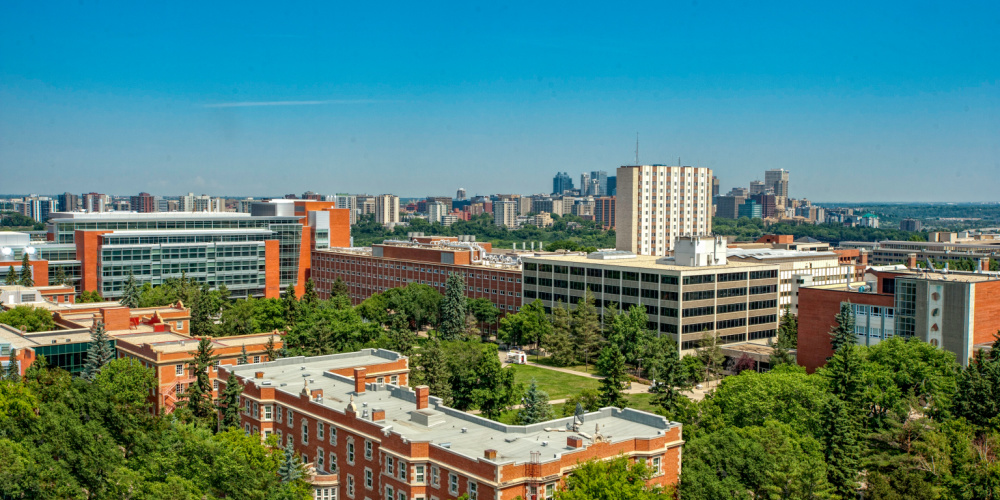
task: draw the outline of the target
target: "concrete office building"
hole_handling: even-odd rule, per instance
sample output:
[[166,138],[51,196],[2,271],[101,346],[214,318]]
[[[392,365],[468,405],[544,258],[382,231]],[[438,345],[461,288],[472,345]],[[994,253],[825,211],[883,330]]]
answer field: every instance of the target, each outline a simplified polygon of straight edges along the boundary
[[674,242],[681,236],[697,236],[711,234],[712,205],[711,190],[712,170],[708,168],[655,165],[624,166],[617,169],[618,185],[616,223],[617,249],[634,252],[639,255],[665,255],[673,249]]
[[400,216],[399,201],[399,197],[389,194],[374,196],[374,212],[376,216],[376,221],[387,226],[401,222]]
[[494,225],[511,228],[515,228],[518,214],[518,203],[515,201],[506,200],[502,201],[495,201],[493,204]]
[[922,225],[921,221],[914,219],[903,219],[900,224],[900,229],[904,231],[909,231],[918,232],[922,230]]
[[1000,260],[1000,240],[968,241],[941,241],[919,242],[884,240],[876,242],[841,241],[840,248],[848,249],[862,249],[870,252],[870,260],[873,265],[892,265],[906,262],[911,254],[915,256],[916,260],[921,266],[926,266],[926,262],[929,258],[939,264],[969,259],[979,264],[978,269],[988,270],[990,259]]
[[753,249],[751,244],[745,248],[739,246],[727,248],[728,262],[760,263],[775,264],[779,269],[779,310],[783,313],[787,306],[793,314],[798,314],[798,306],[796,294],[796,282],[819,285],[826,284],[846,284],[856,276],[856,266],[850,263],[845,263],[837,253],[832,251],[795,250],[765,247]]
[[110,199],[107,195],[93,192],[89,193],[82,194],[83,210],[89,212],[101,213],[110,210]]
[[427,386],[407,388],[408,359],[392,351],[369,349],[357,352],[305,358],[287,358],[267,363],[222,367],[224,383],[241,384],[241,425],[249,435],[276,436],[280,444],[289,444],[314,473],[311,477],[315,499],[453,499],[466,494],[471,499],[552,498],[576,465],[589,459],[608,459],[621,455],[648,463],[652,471],[649,485],[677,485],[683,442],[681,424],[635,409],[604,408],[594,412],[525,426],[506,425],[447,407],[440,399],[430,395]]
[[57,210],[65,212],[78,210],[80,207],[80,198],[78,195],[67,192],[57,196],[59,206]]
[[715,198],[716,208],[715,217],[730,219],[737,219],[739,216],[739,208],[746,202],[746,198],[739,196],[734,196],[728,195]]
[[765,188],[772,190],[776,198],[777,205],[782,207],[786,206],[787,201],[789,198],[789,172],[783,169],[772,169],[765,171]]
[[450,212],[446,207],[444,203],[435,201],[436,202],[428,202],[427,206],[428,222],[432,224],[437,223],[442,223],[444,216]]
[[728,261],[725,240],[711,237],[679,238],[674,257],[638,256],[626,251],[597,252],[587,255],[523,256],[523,300],[525,304],[539,298],[549,310],[560,302],[574,306],[590,289],[599,309],[614,303],[624,310],[637,305],[646,309],[649,329],[673,336],[684,354],[698,347],[706,334],[717,335],[721,344],[755,341],[762,343],[776,335],[779,310],[778,305],[779,264]]

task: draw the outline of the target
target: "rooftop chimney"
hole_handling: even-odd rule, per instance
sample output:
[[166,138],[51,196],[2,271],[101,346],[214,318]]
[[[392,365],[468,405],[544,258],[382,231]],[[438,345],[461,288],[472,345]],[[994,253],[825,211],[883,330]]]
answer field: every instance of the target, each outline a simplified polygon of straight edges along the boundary
[[571,448],[583,448],[583,438],[579,436],[569,436],[567,439],[567,446]]
[[419,410],[428,408],[429,387],[425,385],[415,387],[416,399],[416,409]]
[[484,458],[490,460],[494,460],[497,458],[498,454],[497,450],[493,449],[487,449],[484,453]]
[[321,389],[315,389],[311,391],[311,398],[314,400],[318,400],[322,399],[323,395],[323,390]]
[[264,376],[264,372],[262,371],[259,371],[255,372],[255,378],[258,379],[262,379]]
[[917,254],[913,253],[907,255],[906,266],[909,269],[915,269],[917,266]]
[[364,393],[366,389],[365,385],[366,377],[366,368],[361,367],[361,368],[354,368],[355,390],[355,394],[360,394]]
[[373,409],[371,414],[372,416],[372,421],[376,422],[385,420],[385,409]]

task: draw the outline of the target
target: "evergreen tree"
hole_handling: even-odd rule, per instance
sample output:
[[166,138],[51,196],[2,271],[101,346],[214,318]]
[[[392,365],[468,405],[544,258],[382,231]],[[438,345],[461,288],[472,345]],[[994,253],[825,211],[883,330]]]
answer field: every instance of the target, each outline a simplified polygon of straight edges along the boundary
[[130,308],[138,308],[140,300],[140,291],[133,274],[130,270],[128,278],[124,287],[122,293],[119,303],[123,306]]
[[338,277],[331,286],[331,290],[330,294],[331,298],[339,296],[349,297],[350,293],[349,286],[342,279]]
[[678,388],[687,386],[685,378],[685,371],[680,359],[678,346],[672,338],[666,337],[659,349],[662,355],[657,359],[657,363],[652,366],[650,376],[653,380],[653,385],[650,392],[654,392],[653,403],[667,411],[668,415],[676,415],[680,399],[682,395],[678,392]]
[[848,344],[836,351],[827,363],[821,373],[826,380],[830,393],[846,403],[855,410],[860,409],[862,394],[865,390],[866,384],[864,380],[865,360],[862,354],[862,348],[853,344]]
[[191,310],[191,331],[193,335],[208,336],[216,335],[217,326],[213,317],[219,313],[219,304],[216,295],[210,291],[207,284],[203,284],[200,292],[195,296],[193,301],[190,306]]
[[189,365],[195,380],[189,387],[187,393],[187,407],[196,418],[205,419],[211,416],[213,411],[212,396],[213,387],[210,381],[208,371],[216,359],[210,340],[206,337],[201,337],[195,356]]
[[718,335],[710,333],[706,331],[703,335],[700,348],[698,350],[698,356],[701,360],[704,366],[704,382],[707,383],[712,375],[720,374],[725,357],[718,343]]
[[446,282],[446,289],[444,297],[441,303],[441,309],[440,334],[444,340],[455,340],[461,338],[465,330],[466,316],[465,282],[463,277],[456,273],[451,273]]
[[54,276],[53,285],[71,285],[71,281],[68,278],[63,267],[58,267]]
[[91,330],[91,335],[90,342],[83,372],[83,377],[88,380],[92,380],[104,365],[111,361],[115,358],[115,353],[113,348],[109,345],[110,339],[106,332],[104,324],[101,320],[96,322]]
[[247,353],[244,344],[242,347],[241,345],[241,352],[238,358],[238,365],[241,365],[248,364],[248,358]]
[[516,402],[520,391],[519,385],[515,381],[514,367],[503,367],[498,356],[497,347],[492,344],[482,344],[480,358],[476,364],[474,371],[475,377],[475,387],[472,391],[472,399],[479,408],[484,416],[491,419],[496,419]]
[[572,335],[574,346],[586,365],[588,366],[593,356],[600,349],[601,337],[600,318],[596,309],[592,293],[588,290],[572,313]]
[[293,447],[292,440],[289,439],[284,450],[284,459],[278,470],[278,477],[283,484],[294,483],[304,476],[304,472],[303,467]]
[[466,316],[464,332],[465,336],[470,337],[480,337],[484,341],[489,340],[483,337],[482,330],[478,327],[478,323],[475,316],[470,312]]
[[628,402],[624,392],[624,386],[629,383],[625,363],[625,358],[617,344],[609,343],[602,351],[598,363],[599,370],[604,374],[604,378],[600,381],[600,405],[605,406],[615,406],[623,409]]
[[34,283],[32,275],[32,269],[28,259],[28,255],[25,251],[22,258],[21,270],[19,282],[21,286],[29,287],[33,287]]
[[780,320],[778,331],[778,342],[784,349],[792,349],[797,347],[797,336],[798,328],[797,317],[791,313],[791,307],[786,305],[785,311]]
[[283,295],[282,299],[285,315],[285,323],[290,328],[294,326],[297,322],[298,316],[299,306],[294,286],[291,282],[287,287]]
[[794,365],[797,363],[789,351],[779,339],[778,343],[771,342],[770,340],[768,345],[772,348],[772,353],[770,356],[769,363],[772,369],[777,366],[785,364],[786,365]]
[[226,285],[223,283],[218,286],[217,290],[220,303],[220,308],[223,312],[231,306],[231,295]]
[[319,297],[315,289],[315,285],[312,279],[310,277],[306,282],[302,302],[309,306],[313,306],[317,304],[319,300]]
[[236,380],[235,375],[230,375],[230,379],[226,384],[221,396],[220,394],[218,409],[221,413],[221,418],[220,425],[222,430],[239,427],[241,419],[240,414],[241,409],[239,404],[242,387]]
[[990,351],[978,350],[966,369],[959,374],[958,387],[955,398],[955,411],[957,415],[964,417],[977,426],[1000,430],[1000,332],[998,332]]
[[830,332],[831,338],[831,344],[835,352],[845,345],[852,345],[856,344],[855,321],[851,308],[851,303],[842,303],[840,311],[835,317],[836,325],[832,327]]
[[19,382],[21,377],[18,368],[17,361],[11,358],[8,362],[7,366],[0,380],[5,380],[13,382]]
[[268,360],[271,361],[278,359],[278,354],[276,348],[275,350],[275,345],[273,337],[274,336],[270,336],[265,346],[265,350]]
[[554,413],[549,402],[549,397],[546,392],[538,388],[536,379],[532,379],[528,388],[522,400],[522,408],[518,410],[517,421],[518,425],[528,425],[549,420],[554,418]]
[[576,353],[571,331],[572,331],[572,319],[570,313],[562,302],[558,301],[552,310],[551,319],[551,328],[549,333],[545,337],[543,341],[547,350],[552,356],[552,361],[558,366],[567,366],[573,364],[576,359]]
[[837,398],[830,398],[823,410],[823,421],[821,438],[824,446],[824,454],[827,467],[827,477],[829,481],[836,489],[842,498],[853,498],[857,493],[859,485],[859,476],[861,455],[860,428],[857,416],[847,404]]
[[18,277],[12,264],[9,268],[5,278],[5,285],[9,286],[18,285]]

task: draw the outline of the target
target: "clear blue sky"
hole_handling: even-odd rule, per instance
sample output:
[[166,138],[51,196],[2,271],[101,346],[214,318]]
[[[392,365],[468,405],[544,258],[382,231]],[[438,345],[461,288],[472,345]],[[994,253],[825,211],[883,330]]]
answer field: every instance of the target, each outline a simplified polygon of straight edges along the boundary
[[768,167],[791,170],[791,195],[821,201],[942,201],[996,200],[1000,179],[1000,2],[703,2],[482,2],[309,2],[48,2],[7,0],[0,8],[0,192],[187,193],[262,195],[305,192],[391,192],[402,196],[451,195],[461,186],[471,193],[548,192],[555,171],[581,172],[632,164],[637,131],[642,163],[682,163],[715,168],[725,190],[761,177]]

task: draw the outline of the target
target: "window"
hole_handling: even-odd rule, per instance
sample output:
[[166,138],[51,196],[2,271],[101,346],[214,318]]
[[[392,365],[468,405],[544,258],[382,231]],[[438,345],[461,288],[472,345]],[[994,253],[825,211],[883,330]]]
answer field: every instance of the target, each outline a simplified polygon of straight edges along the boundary
[[419,483],[425,483],[425,465],[416,465],[414,471],[415,471],[414,476],[414,482]]
[[260,356],[254,356],[253,359],[253,363],[256,364],[260,362]]
[[655,476],[662,474],[661,465],[661,457],[654,457],[652,460],[652,464],[651,466],[652,470],[652,474]]
[[407,482],[407,475],[408,467],[405,462],[399,461],[398,466],[398,478],[400,481]]
[[436,466],[432,466],[431,469],[432,486],[437,486],[440,484],[439,481],[439,468]]
[[260,416],[259,410],[259,406],[258,403],[254,402],[253,405],[253,410],[252,414],[255,418]]
[[184,365],[182,364],[176,364],[175,367],[175,375],[179,376],[184,374]]
[[309,430],[308,423],[306,419],[301,419],[302,435],[302,444],[308,444],[309,436]]
[[741,296],[745,296],[747,291],[747,287],[740,287],[734,288],[722,289],[718,290],[718,298],[724,298]]
[[317,436],[318,440],[322,441],[325,437],[324,434],[325,428],[325,424],[322,422],[317,422]]
[[470,481],[468,484],[468,495],[470,500],[477,500],[478,496],[478,483]]
[[317,448],[317,470],[323,473],[325,464],[325,456],[324,452],[322,448]]
[[373,445],[371,441],[367,440],[365,442],[365,456],[366,460],[371,460],[373,455]]
[[399,381],[398,375],[392,375],[390,378],[390,383],[394,385],[398,385],[398,381]]
[[386,485],[385,487],[386,499],[389,500],[394,500],[394,490],[392,486]]
[[775,278],[779,275],[777,270],[768,270],[766,271],[756,271],[750,272],[750,280],[762,279]]
[[459,482],[457,474],[449,473],[449,492],[452,494],[458,494],[458,484]]
[[544,498],[547,500],[551,500],[555,498],[556,484],[548,484],[544,486]]
[[750,295],[777,293],[777,285],[765,285],[763,286],[758,286],[750,287]]
[[715,290],[706,290],[702,291],[684,292],[683,297],[684,301],[699,300],[706,300],[711,299],[715,297]]
[[373,471],[369,468],[365,468],[365,488],[370,490],[373,489]]
[[355,461],[355,449],[353,441],[348,441],[347,448],[347,457],[348,463],[353,465]]
[[279,423],[283,422],[283,409],[281,406],[277,406],[276,409],[276,419]]
[[683,284],[686,285],[702,284],[707,283],[713,283],[715,280],[715,275],[697,275],[693,276],[683,276]]
[[330,444],[332,445],[336,445],[337,443],[337,428],[332,426],[331,425],[330,432]]
[[219,387],[219,382],[218,380],[214,380],[213,383],[213,390],[217,391]]
[[354,477],[351,475],[347,475],[347,495],[352,498],[353,498],[355,494],[355,490]]
[[397,500],[407,500],[407,495],[405,492],[401,491],[398,492]]
[[391,476],[394,475],[394,461],[393,457],[387,455],[386,460],[386,473]]
[[287,423],[290,428],[295,426],[294,425],[294,414],[293,410],[289,408],[287,411]]

